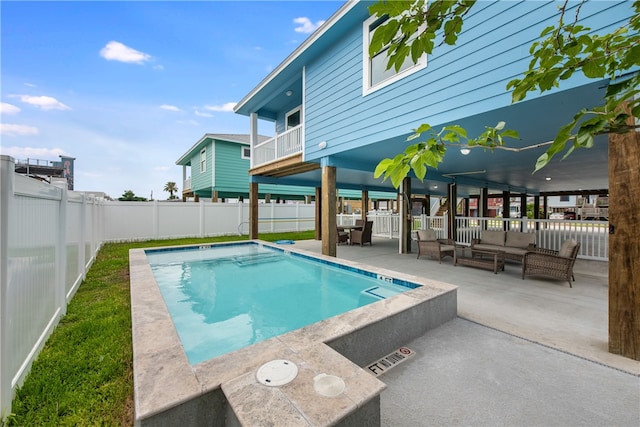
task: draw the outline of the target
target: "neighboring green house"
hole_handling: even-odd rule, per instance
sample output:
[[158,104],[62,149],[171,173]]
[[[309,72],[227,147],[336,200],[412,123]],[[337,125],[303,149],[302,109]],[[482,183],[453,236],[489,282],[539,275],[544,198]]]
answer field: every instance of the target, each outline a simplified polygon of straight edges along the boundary
[[[196,200],[200,198],[209,198],[215,201],[220,201],[224,199],[240,199],[249,197],[250,141],[250,134],[206,134],[175,162],[183,168],[183,185],[182,189],[183,201],[190,197]],[[268,184],[264,184],[259,187],[259,198],[273,201],[280,200],[302,200],[307,199],[315,195],[315,187]],[[372,192],[369,196],[371,200],[382,200],[395,199],[395,194],[391,192]],[[360,199],[362,192],[353,190],[339,190],[339,196],[349,199]],[[259,142],[264,142],[271,137],[258,136]]]
[[[183,200],[189,197],[200,198],[209,198],[215,201],[225,199],[241,199],[249,197],[249,189],[250,147],[248,134],[206,134],[189,149],[175,163],[183,167]],[[260,188],[260,198],[266,198],[288,200],[302,200],[307,196],[313,196],[316,190],[312,187],[277,185],[265,185]],[[259,136],[259,141],[266,141],[270,137]]]

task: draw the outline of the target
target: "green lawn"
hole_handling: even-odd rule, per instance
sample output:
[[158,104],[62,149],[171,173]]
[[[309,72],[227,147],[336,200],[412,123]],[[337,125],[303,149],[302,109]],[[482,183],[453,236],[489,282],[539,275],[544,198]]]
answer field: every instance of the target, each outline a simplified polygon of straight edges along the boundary
[[[129,243],[105,244],[101,249],[85,280],[68,306],[67,313],[49,339],[31,369],[22,387],[18,389],[12,404],[12,413],[6,419],[5,424],[11,426],[132,426],[134,418],[131,326],[128,261],[128,251],[133,248],[242,240],[247,238],[236,235],[216,238],[182,239]],[[259,235],[262,240],[273,241],[282,239],[301,240],[314,238],[314,231],[294,233],[279,233]]]

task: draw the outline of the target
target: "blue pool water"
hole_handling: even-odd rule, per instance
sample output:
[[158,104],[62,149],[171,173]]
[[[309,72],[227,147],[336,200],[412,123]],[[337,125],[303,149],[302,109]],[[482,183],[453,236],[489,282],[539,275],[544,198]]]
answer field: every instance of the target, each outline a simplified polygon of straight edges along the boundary
[[193,365],[362,306],[413,288],[418,285],[323,261],[308,256],[254,243],[244,243],[164,250],[147,250],[146,254],[190,363]]

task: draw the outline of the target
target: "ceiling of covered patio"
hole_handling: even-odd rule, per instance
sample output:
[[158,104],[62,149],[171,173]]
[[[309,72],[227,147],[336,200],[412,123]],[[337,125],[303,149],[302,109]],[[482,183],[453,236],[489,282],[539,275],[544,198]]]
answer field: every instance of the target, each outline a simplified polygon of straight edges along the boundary
[[[470,137],[482,132],[486,126],[494,126],[500,121],[506,122],[506,128],[517,130],[520,136],[519,140],[506,139],[507,145],[521,151],[511,151],[499,149],[491,150],[475,147],[466,155],[462,154],[458,147],[449,147],[444,161],[437,170],[429,169],[423,183],[412,175],[412,193],[418,194],[445,195],[448,183],[456,182],[459,197],[477,195],[484,186],[491,192],[507,191],[535,195],[543,193],[606,190],[608,186],[608,138],[606,134],[597,137],[593,149],[578,149],[565,160],[560,153],[543,170],[533,173],[537,158],[549,147],[544,144],[553,140],[559,128],[572,120],[574,114],[582,108],[599,104],[609,81],[600,81],[574,89],[561,91],[450,123],[430,124],[437,131],[444,125],[457,124],[467,129]],[[406,141],[412,130],[407,128],[407,133],[390,140],[381,141],[329,156],[327,164],[337,167],[337,187],[347,189],[362,189],[381,191],[395,191],[389,182],[373,178],[373,172],[379,160],[399,154],[410,144]],[[277,181],[282,184],[320,186],[321,180],[321,169],[281,178]],[[258,178],[259,181],[269,182],[269,178]],[[416,123],[416,128],[422,123]]]

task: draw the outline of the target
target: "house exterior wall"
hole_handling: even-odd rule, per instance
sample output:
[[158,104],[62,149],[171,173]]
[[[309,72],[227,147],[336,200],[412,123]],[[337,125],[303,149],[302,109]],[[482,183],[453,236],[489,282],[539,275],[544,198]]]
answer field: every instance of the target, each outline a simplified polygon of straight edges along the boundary
[[[306,64],[305,113],[305,160],[315,160],[325,156],[376,142],[394,138],[406,138],[419,124],[427,122],[435,126],[510,105],[512,95],[504,89],[510,80],[520,77],[530,61],[529,48],[545,26],[557,24],[558,16],[558,2],[478,2],[464,21],[464,30],[456,46],[438,46],[429,57],[426,68],[363,97],[363,23],[369,16],[365,5],[358,5],[362,20],[352,26],[337,43]],[[628,16],[629,2],[608,2],[609,9],[604,10],[593,2],[582,4],[581,21],[599,33],[620,25]],[[587,81],[584,77],[576,75],[565,83],[563,89],[579,86]],[[320,151],[317,146],[323,140],[328,141],[331,148]],[[532,99],[541,95],[531,93],[526,99]],[[574,11],[567,11],[568,16],[573,16]]]
[[202,147],[191,157],[191,188],[196,195],[208,196],[202,191],[210,190],[213,184],[213,155],[214,149],[213,144],[210,142],[203,147],[206,148],[206,170],[203,172],[200,171],[200,154]]
[[215,145],[215,184],[214,189],[220,191],[243,194],[248,194],[248,171],[250,164],[250,159],[242,159],[242,147],[249,147],[246,145],[224,141],[216,140]]

